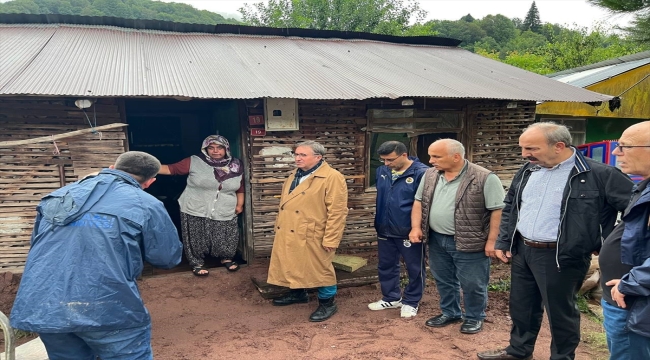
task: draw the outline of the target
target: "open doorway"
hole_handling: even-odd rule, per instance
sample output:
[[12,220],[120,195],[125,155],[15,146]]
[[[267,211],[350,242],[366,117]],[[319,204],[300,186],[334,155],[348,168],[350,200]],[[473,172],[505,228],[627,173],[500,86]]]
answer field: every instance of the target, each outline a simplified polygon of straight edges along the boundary
[[457,140],[457,133],[453,132],[446,132],[444,133],[438,133],[426,134],[418,136],[417,143],[417,148],[416,152],[418,157],[420,161],[428,165],[429,165],[429,161],[428,148],[432,143],[440,139],[452,139]]
[[[202,141],[208,136],[216,134],[224,136],[229,140],[232,156],[241,159],[241,141],[238,106],[236,101],[195,100],[189,101],[180,101],[169,99],[134,99],[125,101],[126,118],[128,125],[129,150],[146,152],[158,158],[162,164],[173,164],[186,158],[200,153]],[[178,200],[187,185],[187,176],[158,176],[156,181],[146,191],[153,195],[163,203],[181,236],[180,209]],[[211,267],[219,265],[219,260],[206,256],[205,265]],[[188,269],[188,263],[184,253],[183,261],[177,269],[184,271]],[[237,248],[242,250],[244,238],[240,220],[240,243]],[[245,262],[239,249],[235,259],[240,264]]]

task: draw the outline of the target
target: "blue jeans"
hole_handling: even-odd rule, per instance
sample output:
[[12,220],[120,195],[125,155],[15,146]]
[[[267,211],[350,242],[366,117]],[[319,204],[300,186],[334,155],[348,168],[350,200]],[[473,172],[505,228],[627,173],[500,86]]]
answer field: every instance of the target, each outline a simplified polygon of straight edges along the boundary
[[151,345],[151,324],[143,327],[106,331],[95,331],[68,333],[38,333],[47,351],[50,360],[95,360],[98,355],[103,360],[153,360]]
[[337,291],[337,285],[333,285],[331,286],[327,286],[319,287],[318,290],[318,298],[322,300],[328,299],[336,295]]
[[[392,302],[402,299],[403,304],[417,308],[422,297],[424,287],[425,275],[424,256],[422,243],[413,243],[408,242],[409,247],[404,246],[405,240],[392,238],[384,239],[379,238],[378,241],[378,276],[384,301]],[[403,295],[400,286],[400,256],[403,257],[407,269],[409,281],[407,286],[405,287]]]
[[[457,318],[463,317],[469,320],[483,320],[486,316],[485,312],[488,296],[487,291],[490,269],[490,258],[486,256],[484,252],[457,252],[454,236],[441,234],[430,231],[429,236],[429,263],[432,274],[435,280],[440,297],[440,306],[443,314],[450,317]],[[465,315],[462,314],[460,303],[460,292],[461,288],[463,292]]]
[[611,305],[603,299],[601,301],[604,318],[604,326],[607,337],[607,343],[610,354],[610,359],[615,360],[627,360],[650,359],[650,338],[640,335],[628,330],[626,323],[627,321],[628,310]]

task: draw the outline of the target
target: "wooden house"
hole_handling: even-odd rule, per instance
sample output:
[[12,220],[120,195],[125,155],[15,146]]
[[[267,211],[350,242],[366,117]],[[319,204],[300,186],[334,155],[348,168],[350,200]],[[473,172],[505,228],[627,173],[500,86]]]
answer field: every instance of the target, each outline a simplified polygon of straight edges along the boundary
[[[246,203],[242,223],[241,254],[246,261],[268,256],[272,248],[273,228],[282,183],[293,166],[292,145],[303,140],[319,140],[327,149],[326,160],[345,175],[349,189],[349,214],[341,251],[372,247],[376,237],[373,224],[375,202],[374,171],[381,164],[375,152],[376,146],[389,139],[402,140],[425,164],[427,145],[439,138],[456,138],[466,146],[468,159],[495,171],[506,184],[521,164],[517,138],[524,128],[535,121],[535,103],[550,100],[600,104],[611,97],[572,86],[476,55],[457,47],[459,40],[431,37],[397,37],[384,35],[296,29],[276,29],[226,25],[211,26],[110,18],[46,15],[0,15],[0,260],[0,271],[22,272],[29,244],[35,206],[43,195],[90,172],[112,164],[118,154],[126,150],[144,150],[156,156],[164,163],[172,163],[199,152],[202,139],[217,132],[230,139],[234,155],[245,162]],[[148,191],[164,202],[173,218],[178,221],[177,198],[186,183],[183,177],[161,177]],[[14,142],[118,123],[126,126],[91,132],[76,137],[19,145]]]

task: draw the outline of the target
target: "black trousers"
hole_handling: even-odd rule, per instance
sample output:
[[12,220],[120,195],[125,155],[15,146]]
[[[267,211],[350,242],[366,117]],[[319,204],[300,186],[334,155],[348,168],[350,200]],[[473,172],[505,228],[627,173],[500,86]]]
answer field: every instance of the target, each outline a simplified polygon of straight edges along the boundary
[[575,352],[580,340],[580,313],[576,304],[577,295],[589,267],[590,258],[578,259],[572,265],[563,265],[559,272],[556,263],[556,249],[546,249],[534,248],[524,245],[523,241],[519,239],[518,254],[513,257],[511,271],[510,313],[513,323],[510,340],[510,346],[505,350],[511,355],[523,358],[532,354],[542,321],[544,309],[546,310],[550,325],[551,335],[551,360],[566,360],[575,358]]

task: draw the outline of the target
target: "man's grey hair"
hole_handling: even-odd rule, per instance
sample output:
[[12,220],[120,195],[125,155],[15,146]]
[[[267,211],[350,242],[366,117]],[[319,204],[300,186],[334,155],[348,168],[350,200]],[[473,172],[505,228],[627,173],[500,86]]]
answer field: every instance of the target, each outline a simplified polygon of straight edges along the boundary
[[155,157],[147,153],[138,151],[130,151],[122,154],[118,157],[114,165],[114,169],[123,171],[133,176],[141,184],[151,179],[157,175],[161,167],[160,161]]
[[539,123],[534,123],[528,126],[524,131],[525,132],[531,129],[538,129],[542,131],[545,136],[547,140],[548,145],[554,145],[560,142],[564,143],[567,147],[572,144],[572,137],[570,132],[568,128],[564,125],[553,122],[537,122]]
[[316,141],[309,140],[307,141],[301,142],[297,144],[296,144],[295,148],[303,146],[306,147],[310,147],[314,153],[315,155],[319,155],[323,156],[326,154],[326,150],[324,146]]
[[450,155],[459,154],[463,159],[465,156],[465,148],[462,143],[454,139],[444,138],[446,139],[440,139],[435,141],[434,143],[436,143],[440,142],[446,144],[447,149],[449,154]]

